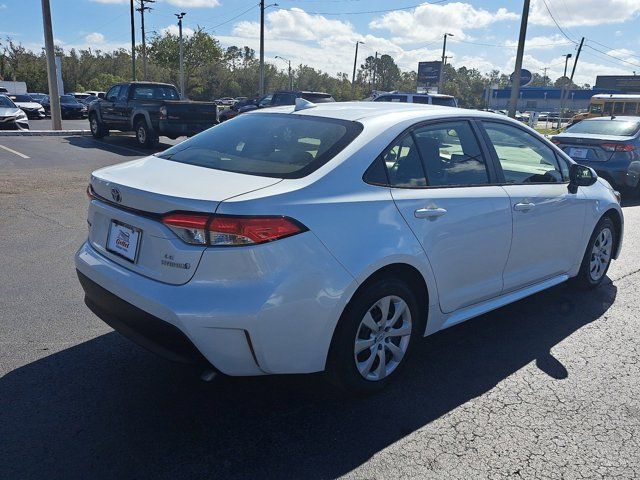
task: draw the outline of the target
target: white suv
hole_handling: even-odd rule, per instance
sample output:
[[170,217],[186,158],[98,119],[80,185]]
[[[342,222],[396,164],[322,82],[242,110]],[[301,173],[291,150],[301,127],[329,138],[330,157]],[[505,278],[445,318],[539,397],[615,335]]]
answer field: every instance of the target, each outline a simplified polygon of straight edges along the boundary
[[326,371],[334,382],[354,392],[374,391],[386,384],[420,338],[570,279],[583,288],[599,286],[622,244],[623,218],[616,192],[590,168],[577,165],[550,142],[517,121],[478,111],[369,102],[312,104],[299,100],[296,105],[251,112],[214,127],[159,154],[98,170],[90,176],[89,237],[76,254],[76,264],[87,305],[104,321],[139,344],[170,359],[208,364],[228,375],[261,375]]

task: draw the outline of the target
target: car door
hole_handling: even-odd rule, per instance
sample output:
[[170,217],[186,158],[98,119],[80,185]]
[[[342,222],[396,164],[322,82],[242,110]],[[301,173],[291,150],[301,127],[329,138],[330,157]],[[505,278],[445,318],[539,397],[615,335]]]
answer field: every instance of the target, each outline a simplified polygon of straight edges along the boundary
[[499,295],[503,288],[502,275],[508,256],[511,240],[512,223],[509,198],[502,187],[494,185],[495,171],[483,152],[479,130],[468,119],[420,125],[396,141],[383,155],[382,159],[387,170],[393,199],[404,218],[424,248],[435,275],[441,311],[448,313]]
[[121,85],[115,85],[109,89],[104,99],[100,104],[100,113],[103,121],[110,124],[114,124],[118,123],[115,112],[115,105],[117,101],[119,90],[120,92]]
[[583,233],[587,205],[582,194],[568,192],[568,164],[547,144],[522,127],[497,121],[483,121],[482,123],[503,182],[510,199],[513,219],[513,237],[510,254],[504,273],[504,292],[515,290],[570,271],[582,258],[584,252]]
[[126,125],[129,120],[129,106],[128,102],[129,90],[129,85],[121,85],[113,107],[114,119],[120,126]]

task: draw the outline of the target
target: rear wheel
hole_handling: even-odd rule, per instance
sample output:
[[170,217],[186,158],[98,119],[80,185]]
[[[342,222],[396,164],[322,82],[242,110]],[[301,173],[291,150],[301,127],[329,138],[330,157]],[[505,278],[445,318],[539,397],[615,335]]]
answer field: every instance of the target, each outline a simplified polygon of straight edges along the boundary
[[614,222],[608,216],[601,219],[594,230],[586,250],[580,269],[579,274],[572,280],[575,286],[582,289],[590,289],[595,288],[601,284],[605,277],[611,262],[613,253],[617,238],[617,233]]
[[89,117],[90,128],[93,137],[98,139],[102,138],[108,134],[108,130],[102,122],[98,118],[96,114],[91,114]]
[[334,334],[327,365],[327,373],[331,382],[349,393],[364,394],[373,393],[383,388],[405,362],[410,350],[420,334],[421,314],[418,301],[414,293],[404,281],[396,279],[379,279],[358,292],[344,311]]
[[153,130],[149,128],[145,120],[141,119],[136,122],[135,130],[136,136],[137,141],[139,145],[145,148],[151,148],[157,144],[159,139]]

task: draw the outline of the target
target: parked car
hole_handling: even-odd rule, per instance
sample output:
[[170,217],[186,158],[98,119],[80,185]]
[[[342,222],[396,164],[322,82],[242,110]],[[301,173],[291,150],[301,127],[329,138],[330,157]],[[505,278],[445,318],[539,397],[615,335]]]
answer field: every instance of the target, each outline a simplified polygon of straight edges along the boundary
[[115,85],[109,89],[105,98],[89,104],[89,121],[92,134],[96,138],[101,138],[108,134],[109,130],[134,131],[139,145],[146,147],[152,147],[158,142],[160,134],[173,139],[183,135],[190,136],[209,128],[217,123],[217,108],[214,102],[198,102],[181,100],[176,87],[170,84],[147,82],[134,82]]
[[47,95],[43,93],[28,93],[28,94],[32,99],[38,103],[42,103],[42,101]]
[[216,101],[214,102],[219,105],[226,106],[231,106],[235,104],[236,100],[232,97],[225,97],[214,100]]
[[235,105],[224,111],[220,115],[222,121],[235,117],[239,114],[258,109],[286,105],[294,105],[297,98],[301,98],[315,104],[331,102],[335,102],[335,99],[328,93],[309,91],[277,91],[265,95],[256,100],[248,100],[247,102]]
[[91,95],[90,93],[74,92],[66,94],[68,95],[72,95],[73,96],[80,102],[85,99]]
[[[60,98],[61,118],[66,119],[79,119],[87,117],[87,107],[79,102],[73,95],[61,95]],[[51,116],[50,96],[46,95],[41,102],[47,116]]]
[[88,107],[90,103],[91,103],[100,99],[100,97],[94,95],[90,95],[80,100],[79,101],[79,102]]
[[88,91],[84,92],[91,96],[95,96],[99,98],[104,98],[106,92],[100,91]]
[[24,111],[28,118],[33,119],[39,119],[45,117],[45,112],[43,106],[39,103],[33,100],[31,96],[27,94],[8,94],[8,97],[12,100],[15,105]]
[[373,99],[374,102],[390,102],[411,103],[428,104],[453,107],[457,107],[457,102],[454,96],[441,94],[418,93],[404,92],[392,92],[390,93],[382,94]]
[[619,116],[615,117],[597,117],[583,120],[569,127],[562,133],[553,137],[552,141],[576,161],[593,168],[601,177],[605,178],[616,188],[635,192],[640,194],[640,118],[636,116]]
[[6,87],[1,87],[0,85],[0,93],[8,93],[8,91]]
[[14,104],[12,100],[5,94],[0,94],[0,130],[25,130],[29,129],[29,122],[26,113]]
[[420,338],[571,279],[580,288],[597,288],[621,248],[623,217],[617,194],[591,168],[579,165],[535,131],[513,120],[481,112],[446,107],[426,109],[418,105],[364,102],[312,104],[298,100],[295,105],[246,113],[156,155],[92,172],[89,188],[88,239],[77,252],[75,262],[88,307],[112,327],[148,349],[177,361],[197,362],[232,376],[326,372],[331,380],[349,391],[372,392],[384,386],[395,374]]

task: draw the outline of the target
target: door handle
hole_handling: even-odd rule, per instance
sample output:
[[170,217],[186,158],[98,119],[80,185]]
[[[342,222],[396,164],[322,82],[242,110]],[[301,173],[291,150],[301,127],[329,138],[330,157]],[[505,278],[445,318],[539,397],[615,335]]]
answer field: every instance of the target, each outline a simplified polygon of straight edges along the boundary
[[416,218],[423,219],[427,218],[431,219],[435,218],[440,217],[447,213],[447,209],[441,208],[429,207],[431,208],[423,208],[415,210],[414,214]]
[[526,212],[531,210],[535,208],[535,203],[529,202],[522,202],[514,205],[513,209],[516,211],[521,211]]

